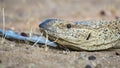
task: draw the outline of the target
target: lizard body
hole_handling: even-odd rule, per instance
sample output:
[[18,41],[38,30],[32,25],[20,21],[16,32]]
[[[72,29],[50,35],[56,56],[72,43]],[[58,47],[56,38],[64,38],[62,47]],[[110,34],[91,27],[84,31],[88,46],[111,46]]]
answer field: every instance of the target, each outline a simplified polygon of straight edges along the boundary
[[72,49],[79,50],[86,50],[90,51],[97,50],[101,50],[108,49],[113,47],[117,47],[119,46],[120,48],[120,19],[118,19],[111,21],[85,21],[73,22],[57,19],[48,19],[44,21],[39,25],[41,31],[45,32],[44,33],[44,34],[48,34],[49,35],[49,39],[52,40],[59,39],[56,42],[59,44]]

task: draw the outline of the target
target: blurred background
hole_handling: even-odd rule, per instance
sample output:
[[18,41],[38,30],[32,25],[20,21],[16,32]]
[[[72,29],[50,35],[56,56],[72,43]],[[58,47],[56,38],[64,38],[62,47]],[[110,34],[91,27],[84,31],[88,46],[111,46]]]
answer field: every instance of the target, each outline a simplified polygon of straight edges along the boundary
[[[109,19],[113,19],[119,17],[120,15],[119,10],[120,12],[120,0],[0,0],[0,23],[4,22],[3,21],[3,9],[4,7],[5,18],[6,28],[23,30],[29,29],[28,27],[38,28],[38,24],[44,20],[48,18],[58,18],[71,21],[86,20],[94,20]],[[3,26],[1,25],[0,25],[1,28]]]

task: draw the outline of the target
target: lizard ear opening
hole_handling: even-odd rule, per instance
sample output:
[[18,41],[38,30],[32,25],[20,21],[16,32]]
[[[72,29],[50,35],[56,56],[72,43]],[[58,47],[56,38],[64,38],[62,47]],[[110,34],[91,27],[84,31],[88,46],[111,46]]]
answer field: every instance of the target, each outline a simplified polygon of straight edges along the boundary
[[69,30],[71,28],[71,24],[67,24],[66,26]]

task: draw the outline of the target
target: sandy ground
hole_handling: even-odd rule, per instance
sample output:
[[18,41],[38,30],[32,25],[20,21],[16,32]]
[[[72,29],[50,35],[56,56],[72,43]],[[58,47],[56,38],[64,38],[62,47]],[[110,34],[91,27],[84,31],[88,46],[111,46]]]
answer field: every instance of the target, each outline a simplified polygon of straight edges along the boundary
[[[120,0],[33,0],[0,0],[0,28],[3,28],[3,9],[4,7],[5,19],[5,28],[7,29],[11,29],[17,31],[24,32],[28,32],[33,31],[33,33],[39,33],[38,30],[38,24],[44,20],[48,18],[58,18],[71,21],[82,20],[93,20],[110,19],[114,19],[120,16]],[[0,68],[120,68],[120,49],[114,49],[102,51],[89,52],[85,51],[78,51],[80,52],[74,51],[67,51],[53,48],[49,47],[45,48],[41,48],[36,46],[32,47],[28,44],[27,43],[23,43],[11,41],[0,38]]]

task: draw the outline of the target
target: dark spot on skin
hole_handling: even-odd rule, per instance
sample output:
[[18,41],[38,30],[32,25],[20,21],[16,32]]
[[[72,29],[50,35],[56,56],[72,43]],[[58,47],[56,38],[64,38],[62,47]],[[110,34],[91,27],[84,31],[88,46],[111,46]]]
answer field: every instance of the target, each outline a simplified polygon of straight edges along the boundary
[[114,28],[117,29],[118,29],[118,27]]
[[92,68],[91,65],[86,65],[85,68]]
[[101,36],[101,35],[102,34],[98,35]]
[[107,32],[109,30],[105,29],[104,31]]
[[101,10],[103,11],[100,11],[100,15],[103,16],[105,16],[106,15],[105,11]]
[[120,55],[120,53],[116,52],[115,51],[115,55],[118,55],[116,56]]
[[71,24],[67,24],[67,27],[68,29],[71,28]]
[[90,60],[95,60],[96,58],[96,57],[92,55],[87,58]]
[[106,34],[106,31],[104,29],[103,33]]
[[90,40],[89,39],[91,35],[91,33],[89,33],[88,38],[87,36],[86,40]]
[[25,33],[23,32],[22,31],[21,36],[27,37],[29,36]]

